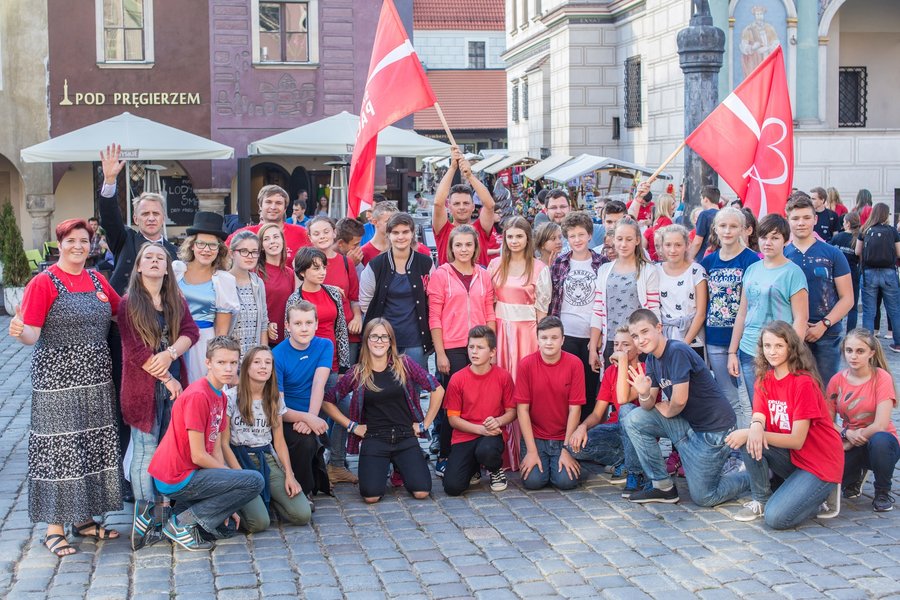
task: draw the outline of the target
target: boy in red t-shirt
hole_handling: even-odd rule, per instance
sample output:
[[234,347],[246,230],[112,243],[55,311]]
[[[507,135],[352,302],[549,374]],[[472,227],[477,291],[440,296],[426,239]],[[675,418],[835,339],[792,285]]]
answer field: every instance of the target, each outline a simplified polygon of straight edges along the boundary
[[622,365],[636,369],[641,364],[638,359],[639,353],[631,337],[627,324],[616,328],[614,340],[614,352],[610,358],[611,364],[604,372],[597,397],[597,402],[593,411],[576,429],[569,442],[578,461],[592,461],[609,467],[610,482],[616,484],[627,483],[622,495],[625,499],[643,486],[644,480],[640,462],[621,422],[628,413],[637,407],[637,393],[628,381],[628,369]]
[[222,524],[230,529],[230,520],[234,518],[234,530],[239,522],[237,511],[261,493],[265,483],[259,472],[253,470],[229,469],[224,460],[220,435],[229,425],[225,415],[226,399],[223,394],[224,384],[235,384],[240,353],[240,343],[230,337],[220,336],[209,340],[206,355],[207,377],[194,382],[181,393],[173,406],[170,425],[158,447],[148,468],[158,492],[174,500],[176,513],[163,525],[163,535],[189,551],[210,549],[212,545],[201,538],[198,526],[211,536],[220,537]]
[[581,406],[585,404],[585,394],[583,364],[576,356],[562,350],[564,335],[563,325],[559,318],[551,316],[543,319],[537,324],[538,351],[520,360],[514,396],[517,406],[517,413],[522,436],[522,459],[519,465],[524,487],[531,490],[544,488],[548,483],[561,490],[574,489],[579,483],[580,465],[570,452],[568,442],[580,422]]
[[467,348],[470,366],[453,375],[449,382],[444,404],[452,429],[451,447],[443,482],[444,491],[451,496],[458,496],[469,487],[471,478],[476,475],[480,478],[480,470],[482,465],[489,471],[492,491],[504,491],[507,487],[507,480],[501,464],[504,447],[504,427],[516,418],[516,409],[513,401],[514,385],[510,375],[505,369],[491,365],[496,353],[496,335],[488,326],[476,326],[469,331]]

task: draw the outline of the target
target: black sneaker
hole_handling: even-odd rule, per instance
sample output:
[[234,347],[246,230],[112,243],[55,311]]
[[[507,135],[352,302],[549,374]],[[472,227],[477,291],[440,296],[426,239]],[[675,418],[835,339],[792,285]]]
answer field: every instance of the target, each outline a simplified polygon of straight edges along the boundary
[[134,505],[133,516],[133,525],[131,535],[131,546],[134,551],[138,550],[146,545],[148,536],[154,531],[154,521],[153,517],[154,507],[154,503],[149,501],[136,501]]
[[628,499],[632,502],[637,503],[676,503],[680,500],[677,489],[674,485],[668,490],[662,490],[651,486],[639,491],[633,492]]
[[166,523],[163,528],[163,535],[183,548],[190,551],[200,551],[209,550],[214,546],[211,542],[202,540],[199,534],[197,525],[178,525],[177,518],[174,514]]
[[893,510],[895,501],[893,496],[887,490],[876,490],[872,505],[875,512],[887,512]]
[[844,499],[854,499],[860,497],[861,493],[861,488],[869,471],[863,471],[862,477],[857,481],[851,484],[844,486],[842,491]]
[[890,350],[894,352],[900,353],[900,345],[896,344],[890,344],[889,347]]
[[627,478],[625,487],[622,492],[621,497],[627,499],[634,493],[644,488],[648,485],[645,481],[642,473],[627,473]]
[[501,468],[496,471],[489,472],[491,484],[490,485],[492,491],[498,492],[506,490],[508,486],[507,479],[504,470]]

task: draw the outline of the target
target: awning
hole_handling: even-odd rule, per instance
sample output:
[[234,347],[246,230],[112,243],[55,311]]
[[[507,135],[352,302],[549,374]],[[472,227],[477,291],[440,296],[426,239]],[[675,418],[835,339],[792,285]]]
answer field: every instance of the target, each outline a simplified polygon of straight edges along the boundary
[[117,116],[81,128],[21,150],[21,157],[24,162],[89,162],[98,160],[100,150],[113,142],[121,146],[121,159],[130,161],[143,160],[185,160],[230,159],[234,154],[233,148],[182,130],[125,112]]
[[[343,156],[351,155],[356,142],[359,123],[359,116],[344,111],[336,115],[265,138],[248,145],[248,156],[265,155]],[[446,156],[450,154],[450,146],[443,142],[417,134],[413,131],[390,126],[378,133],[377,154],[381,156],[409,157],[432,156]]]
[[[450,157],[433,156],[422,159],[422,162],[429,165],[433,168],[448,168],[450,163]],[[482,158],[479,154],[467,153],[465,155],[466,160],[471,161]]]
[[[651,175],[654,169],[617,159],[586,154],[582,154],[571,161],[548,173],[543,177],[562,184],[597,170],[604,170],[619,169]],[[659,175],[659,179],[673,179],[670,175],[664,173]]]
[[526,161],[533,161],[537,160],[520,153],[519,155],[509,155],[504,159],[496,162],[484,168],[484,172],[493,175],[497,174],[499,172]]
[[522,172],[523,176],[533,181],[540,179],[547,173],[562,166],[572,160],[573,156],[565,154],[551,154],[548,158],[535,164]]
[[476,163],[472,165],[472,169],[473,173],[478,173],[482,172],[485,168],[490,166],[502,160],[508,156],[506,153],[501,152],[501,153],[491,155]]

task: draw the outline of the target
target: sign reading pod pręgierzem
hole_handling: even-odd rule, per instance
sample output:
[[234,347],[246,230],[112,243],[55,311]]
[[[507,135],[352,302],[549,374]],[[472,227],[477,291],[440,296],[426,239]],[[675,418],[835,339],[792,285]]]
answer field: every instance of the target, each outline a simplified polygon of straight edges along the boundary
[[63,97],[59,104],[61,106],[73,106],[84,105],[91,106],[114,105],[137,107],[146,106],[175,105],[199,105],[201,101],[200,92],[164,92],[160,91],[152,92],[114,92],[110,93],[98,92],[74,92],[70,95],[67,78],[64,82]]

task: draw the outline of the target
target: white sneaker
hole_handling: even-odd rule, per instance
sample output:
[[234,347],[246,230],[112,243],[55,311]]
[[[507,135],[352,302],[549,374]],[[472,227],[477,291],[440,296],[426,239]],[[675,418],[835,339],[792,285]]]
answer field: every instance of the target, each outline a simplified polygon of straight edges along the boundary
[[840,511],[841,488],[840,484],[835,484],[835,486],[824,503],[822,504],[816,517],[819,519],[830,519],[839,515]]
[[733,516],[734,520],[742,522],[750,522],[755,520],[764,516],[764,504],[754,500],[751,500],[743,505],[743,508]]

